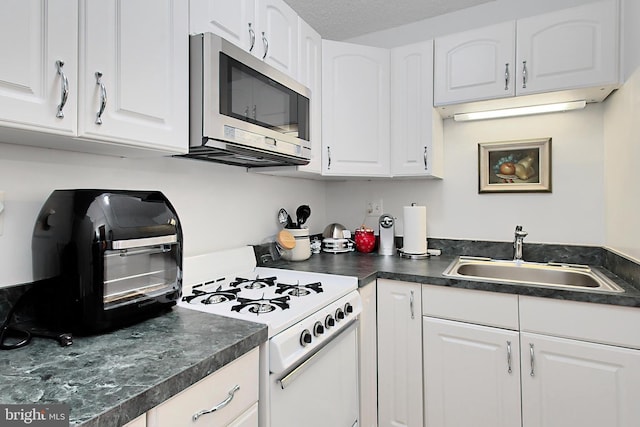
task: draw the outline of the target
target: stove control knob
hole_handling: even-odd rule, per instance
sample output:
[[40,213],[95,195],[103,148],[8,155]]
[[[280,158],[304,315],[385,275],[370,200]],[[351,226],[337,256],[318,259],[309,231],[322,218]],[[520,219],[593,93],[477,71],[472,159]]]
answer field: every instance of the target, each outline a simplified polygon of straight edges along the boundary
[[335,321],[332,315],[331,316],[330,314],[326,316],[325,321],[325,327],[328,329],[334,326],[335,325]]
[[345,315],[342,309],[340,308],[338,308],[335,313],[335,317],[337,321],[343,320],[345,317]]
[[324,327],[320,321],[316,322],[314,326],[313,331],[314,336],[318,337],[318,336],[323,334],[324,332]]
[[312,342],[312,338],[311,334],[309,330],[305,329],[301,334],[300,339],[300,343],[303,347],[311,343]]
[[348,302],[347,302],[344,307],[344,311],[346,315],[353,313],[353,306]]

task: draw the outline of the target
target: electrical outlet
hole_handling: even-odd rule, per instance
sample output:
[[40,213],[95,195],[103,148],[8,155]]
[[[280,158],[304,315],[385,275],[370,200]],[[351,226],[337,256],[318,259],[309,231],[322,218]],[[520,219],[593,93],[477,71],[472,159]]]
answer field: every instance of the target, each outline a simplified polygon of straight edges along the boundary
[[366,210],[367,216],[374,217],[378,217],[382,215],[383,209],[383,204],[382,199],[378,199],[380,200],[368,201],[366,205]]
[[4,217],[5,216],[4,212],[5,208],[4,205],[4,191],[0,191],[0,235],[4,234],[3,233]]

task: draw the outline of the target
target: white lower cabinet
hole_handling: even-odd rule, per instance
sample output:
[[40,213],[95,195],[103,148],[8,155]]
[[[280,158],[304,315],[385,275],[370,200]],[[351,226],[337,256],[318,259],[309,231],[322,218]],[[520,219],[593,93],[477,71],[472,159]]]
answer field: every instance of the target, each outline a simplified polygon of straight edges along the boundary
[[359,334],[359,363],[360,409],[359,427],[377,427],[377,358],[376,315],[376,282],[374,281],[358,288],[362,301],[362,311],[360,315]]
[[521,333],[522,359],[522,393],[523,427],[630,427],[640,425],[640,409],[637,404],[637,400],[640,395],[640,351],[612,346],[526,333]]
[[490,427],[512,427],[519,426],[521,421],[520,400],[519,332],[428,317],[423,317],[424,368],[424,409],[426,426],[453,427],[485,426]]
[[640,344],[635,327],[640,321],[640,309],[576,302],[424,285],[422,291],[425,425],[429,427],[494,427],[498,426],[549,427],[630,427],[640,425],[640,408],[636,403],[640,390]]
[[421,336],[422,332],[421,317],[421,284],[381,279],[377,280],[378,344],[378,421],[380,427],[419,427],[423,425],[422,406],[422,359]]
[[[253,350],[152,409],[147,414],[147,427],[227,426],[242,427],[258,427],[258,417],[257,404],[258,400],[259,362],[259,349]],[[202,413],[217,407],[218,409],[209,413]],[[196,420],[192,419],[196,414],[200,414]]]

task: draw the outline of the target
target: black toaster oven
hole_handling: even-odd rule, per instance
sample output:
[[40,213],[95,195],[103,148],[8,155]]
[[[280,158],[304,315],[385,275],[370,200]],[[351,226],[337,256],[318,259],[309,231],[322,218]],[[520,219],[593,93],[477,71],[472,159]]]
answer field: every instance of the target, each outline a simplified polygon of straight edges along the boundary
[[181,295],[182,279],[182,232],[178,217],[172,205],[162,193],[157,191],[79,189],[54,191],[44,204],[37,218],[33,233],[32,244],[34,278],[37,284],[35,304],[37,318],[44,327],[84,334],[100,332],[136,322],[157,314],[173,306]]

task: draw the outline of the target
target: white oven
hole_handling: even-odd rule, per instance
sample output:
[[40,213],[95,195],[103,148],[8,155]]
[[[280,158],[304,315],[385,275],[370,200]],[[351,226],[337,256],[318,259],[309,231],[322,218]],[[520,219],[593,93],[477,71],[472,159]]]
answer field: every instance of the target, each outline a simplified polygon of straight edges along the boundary
[[263,323],[268,326],[268,341],[260,346],[259,427],[352,427],[358,425],[359,408],[357,335],[362,303],[357,289],[359,281],[353,277],[256,267],[252,248],[248,247],[184,259],[184,296],[178,304],[182,307],[235,318]]

